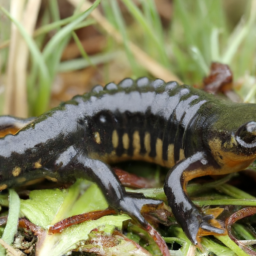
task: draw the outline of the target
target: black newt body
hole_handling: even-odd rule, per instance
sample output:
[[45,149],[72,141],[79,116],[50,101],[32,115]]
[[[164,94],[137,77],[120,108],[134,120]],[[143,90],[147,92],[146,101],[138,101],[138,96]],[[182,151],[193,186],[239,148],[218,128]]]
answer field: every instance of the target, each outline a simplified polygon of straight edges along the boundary
[[[31,180],[47,176],[50,180],[70,181],[81,177],[90,179],[98,183],[109,203],[114,209],[124,211],[144,225],[147,223],[139,211],[144,204],[158,204],[162,201],[148,199],[125,191],[111,169],[107,164],[125,160],[140,160],[152,162],[171,168],[166,178],[164,189],[170,205],[177,220],[193,243],[197,244],[197,235],[199,228],[212,232],[220,233],[224,231],[210,225],[208,221],[211,217],[205,216],[195,207],[186,194],[186,185],[189,180],[198,176],[223,174],[241,170],[249,165],[256,157],[256,106],[252,104],[238,104],[230,103],[217,99],[213,96],[184,85],[180,86],[174,82],[165,83],[161,80],[150,81],[146,78],[142,78],[135,81],[127,78],[117,85],[113,83],[108,84],[104,89],[100,86],[96,86],[91,93],[75,97],[69,101],[31,121],[15,135],[8,135],[0,140],[0,190],[15,186]],[[15,126],[20,121],[9,117],[1,117],[0,122]]]

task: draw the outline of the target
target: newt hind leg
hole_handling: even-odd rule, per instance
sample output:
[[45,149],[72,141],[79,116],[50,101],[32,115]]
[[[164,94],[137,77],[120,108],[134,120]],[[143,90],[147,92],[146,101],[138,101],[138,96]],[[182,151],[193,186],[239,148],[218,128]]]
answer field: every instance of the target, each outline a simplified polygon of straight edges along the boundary
[[203,215],[191,201],[186,194],[186,188],[187,182],[191,179],[195,177],[203,176],[208,174],[207,171],[202,175],[207,164],[207,160],[203,152],[199,152],[180,162],[170,170],[167,176],[164,188],[164,190],[168,200],[168,203],[172,209],[174,215],[176,219],[183,229],[190,240],[195,244],[197,244],[197,237],[200,228],[209,232],[219,234],[223,234],[224,230],[220,229],[209,224],[208,221],[214,217],[211,215]]

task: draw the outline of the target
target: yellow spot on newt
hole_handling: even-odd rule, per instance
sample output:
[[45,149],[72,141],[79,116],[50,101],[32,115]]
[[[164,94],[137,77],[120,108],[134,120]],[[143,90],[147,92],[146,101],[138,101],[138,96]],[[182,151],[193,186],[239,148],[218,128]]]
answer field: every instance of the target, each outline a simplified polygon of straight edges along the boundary
[[21,168],[19,167],[15,167],[12,172],[13,176],[17,177],[20,173],[21,172]]
[[141,147],[140,144],[140,139],[139,132],[137,131],[135,131],[133,135],[133,143],[134,153],[133,151],[134,156],[135,156],[139,155]]
[[118,146],[119,141],[118,138],[118,134],[116,130],[114,130],[112,134],[112,144],[114,148],[117,148]]
[[0,184],[0,191],[6,189],[7,187],[7,185],[6,184],[2,184],[1,186]]
[[22,178],[18,178],[17,181],[18,183],[22,183],[26,181],[26,178],[24,177],[20,177]]
[[55,182],[59,181],[55,178],[54,177],[46,176],[45,178],[48,180]]
[[41,161],[41,157],[37,162],[34,163],[34,168],[36,168],[37,169],[42,167]]
[[163,156],[162,158],[163,154],[163,141],[159,138],[157,138],[156,143],[156,159],[157,163],[161,163],[162,162],[163,164]]
[[175,162],[174,164],[174,146],[173,144],[169,144],[168,147],[168,165],[170,166],[174,166]]
[[124,149],[128,149],[129,147],[129,137],[127,133],[124,133],[122,139]]
[[184,150],[182,149],[180,149],[179,156],[179,160],[181,160],[185,159]]
[[150,153],[151,149],[150,144],[150,133],[146,132],[148,133],[145,133],[144,142],[145,148],[147,153]]
[[94,134],[94,138],[97,144],[101,144],[101,140],[99,132],[95,132]]
[[43,178],[37,178],[39,179],[29,180],[23,184],[27,186],[36,184],[43,181],[45,179]]

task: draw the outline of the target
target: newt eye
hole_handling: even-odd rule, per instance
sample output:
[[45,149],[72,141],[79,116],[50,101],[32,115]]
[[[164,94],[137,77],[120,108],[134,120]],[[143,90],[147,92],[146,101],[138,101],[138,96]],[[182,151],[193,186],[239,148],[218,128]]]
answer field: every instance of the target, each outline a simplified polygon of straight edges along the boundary
[[[243,146],[247,146],[243,144],[248,144],[255,143],[256,141],[256,122],[249,122],[243,125],[237,130],[236,134],[236,138],[240,145],[241,144]],[[243,142],[245,143],[242,143]]]

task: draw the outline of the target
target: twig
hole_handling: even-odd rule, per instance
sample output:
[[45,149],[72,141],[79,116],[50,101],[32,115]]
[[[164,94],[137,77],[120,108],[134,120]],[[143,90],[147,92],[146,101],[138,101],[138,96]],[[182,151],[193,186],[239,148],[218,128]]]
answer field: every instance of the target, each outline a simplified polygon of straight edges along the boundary
[[[15,115],[22,117],[27,117],[28,113],[27,94],[27,85],[26,87],[27,81],[27,68],[29,53],[28,47],[26,43],[22,37],[18,47],[18,53],[16,65],[18,73],[18,76],[16,76],[16,82],[15,105]],[[34,30],[39,10],[41,4],[41,0],[28,0],[25,11],[23,13],[23,17],[22,22],[24,27],[30,36],[32,35]]]
[[[7,77],[5,101],[4,112],[6,114],[12,114],[16,115],[20,117],[26,117],[28,113],[27,102],[27,94],[26,79],[28,59],[29,54],[28,47],[26,43],[19,33],[16,27],[13,27],[12,30],[9,60],[8,61],[8,66]],[[33,33],[41,1],[42,0],[29,0],[24,11],[23,12],[25,1],[13,0],[11,8],[12,16],[17,20],[22,23],[24,27],[27,31],[30,36]]]
[[11,246],[5,242],[5,241],[0,238],[0,244],[6,249],[9,254],[9,255],[14,256],[24,256],[25,254],[20,251],[19,251],[15,249]]
[[[15,65],[18,42],[19,33],[15,25],[13,23],[11,26],[11,40],[10,44],[8,61],[7,68],[7,76],[5,88],[5,95],[4,97],[5,99],[3,111],[4,114],[8,114],[13,113],[12,99],[13,99],[15,84],[14,86],[15,81],[14,78],[16,74],[15,73]],[[22,20],[21,19],[21,14],[25,1],[23,0],[18,1],[12,0],[10,6],[11,15],[18,21]]]

